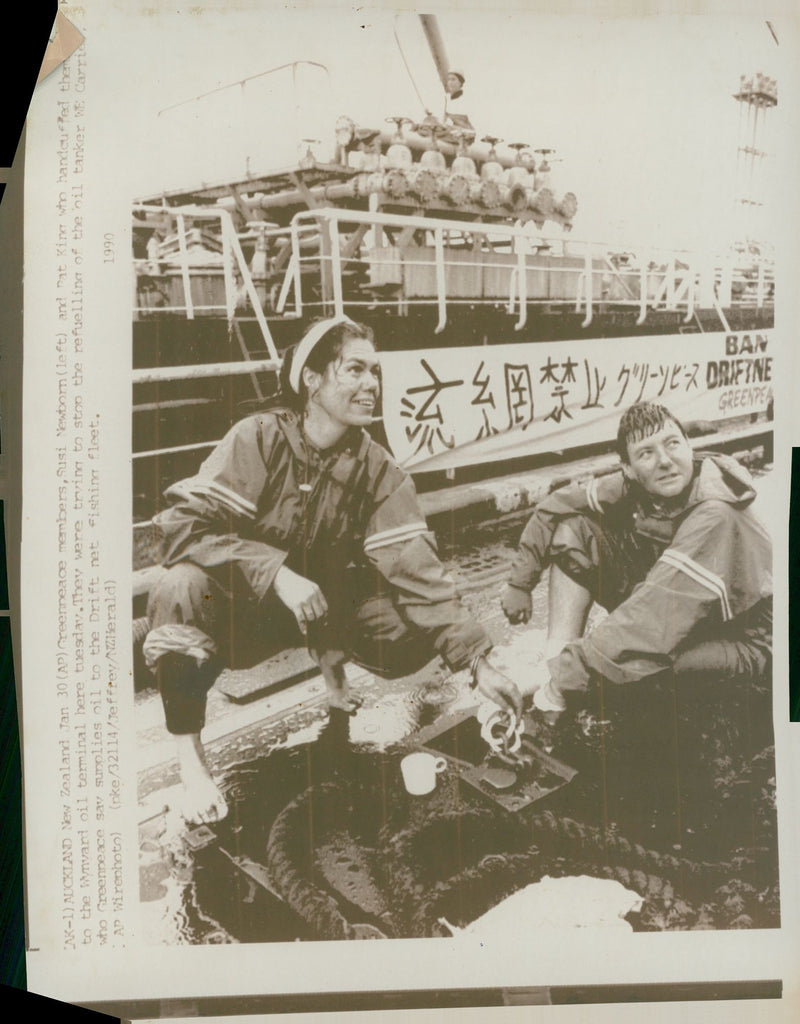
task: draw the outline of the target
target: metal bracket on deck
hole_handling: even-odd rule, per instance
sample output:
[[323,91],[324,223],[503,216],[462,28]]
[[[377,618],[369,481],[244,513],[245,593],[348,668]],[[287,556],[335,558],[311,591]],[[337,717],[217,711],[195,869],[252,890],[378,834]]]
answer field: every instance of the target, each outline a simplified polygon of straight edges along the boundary
[[217,842],[218,836],[206,825],[204,824],[186,832],[183,837],[184,844],[195,853]]
[[419,731],[414,739],[417,745],[436,756],[443,756],[462,781],[487,799],[508,811],[517,812],[561,789],[577,775],[577,770],[553,757],[538,746],[530,729],[531,722],[524,719],[521,737],[521,753],[514,759],[497,757],[482,738],[480,725],[472,709],[444,715],[433,724]]

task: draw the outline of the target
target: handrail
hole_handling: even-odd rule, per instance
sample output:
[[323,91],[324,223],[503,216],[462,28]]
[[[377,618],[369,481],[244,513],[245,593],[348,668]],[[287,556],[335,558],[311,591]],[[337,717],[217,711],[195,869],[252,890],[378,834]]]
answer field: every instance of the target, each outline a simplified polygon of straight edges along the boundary
[[331,231],[330,226],[328,231],[331,254],[331,265],[334,307],[334,316],[343,317],[343,300],[342,267],[339,230]]
[[695,300],[697,280],[697,273],[690,268],[687,274],[687,312],[683,319],[683,323],[688,323],[694,318]]
[[518,287],[519,317],[514,330],[519,331],[525,327],[527,316],[527,235],[524,240],[519,238],[515,239],[515,245],[517,256],[517,271]]
[[295,278],[298,262],[296,255],[293,252],[288,261],[286,272],[284,278],[275,307],[277,312],[283,314],[290,287],[295,283]]
[[[303,292],[304,269],[311,264],[325,270],[330,285],[323,303],[332,303],[337,316],[343,314],[345,303],[343,231],[390,228],[424,231],[433,247],[434,286],[430,287],[439,315],[434,331],[440,333],[446,328],[449,305],[460,301],[447,295],[451,266],[470,266],[460,259],[451,263],[445,232],[458,236],[471,235],[477,246],[474,266],[485,266],[482,256],[499,251],[509,257],[492,265],[508,272],[507,310],[510,315],[516,314],[515,331],[521,331],[527,324],[529,303],[571,302],[572,285],[530,293],[531,234],[528,225],[487,223],[330,206],[298,211],[286,227],[273,226],[265,230],[269,237],[285,239],[290,248],[275,308],[278,315],[298,319],[306,314]],[[768,264],[761,259],[739,262],[731,253],[698,264],[680,249],[672,251],[667,261],[650,250],[599,249],[593,243],[571,240],[564,248],[563,266],[557,257],[544,269],[552,281],[574,282],[575,312],[584,311],[583,329],[591,324],[598,301],[638,307],[637,325],[644,324],[650,306],[679,311],[685,324],[693,319],[699,294],[709,292],[703,278],[712,272],[720,305],[754,305],[761,309],[768,300],[768,283],[773,279]],[[237,282],[232,278],[234,261],[271,356],[277,353],[229,211],[219,207],[165,207],[138,203],[135,209],[174,219],[185,228],[185,217],[220,220],[222,238],[222,266],[215,271],[225,275],[226,304],[229,320],[235,316]],[[188,319],[214,307],[195,305],[187,278],[194,270],[182,250],[179,265],[187,298],[186,305],[158,307],[170,311],[185,309]],[[599,292],[596,274],[613,273],[611,292]],[[348,250],[347,261],[379,265],[380,257],[370,259]],[[306,251],[310,234],[315,239],[326,236],[320,251]],[[479,289],[471,301],[497,303],[496,293],[485,295]],[[428,304],[424,296],[401,300],[403,307]],[[578,273],[569,256],[582,258],[583,272]],[[157,308],[143,305],[137,311],[152,314]],[[295,304],[287,310],[292,286]],[[614,253],[628,257],[619,263]],[[677,261],[689,263],[679,271]],[[430,261],[421,260],[419,266],[430,265]]]
[[280,357],[275,358],[210,364],[195,364],[137,369],[132,371],[132,380],[134,384],[161,383],[176,380],[202,379],[229,376],[236,376],[261,372],[277,371],[280,367]]
[[[185,206],[173,208],[136,203],[132,209],[175,218],[178,224],[179,248],[185,247],[185,219],[219,219],[222,245],[222,260],[226,294],[226,310],[229,323],[234,318],[236,305],[235,285],[230,264],[229,254],[233,255],[239,269],[245,289],[252,305],[266,347],[273,359],[278,359],[277,349],[268,326],[236,233],[230,213],[222,207],[207,208],[196,206]],[[193,319],[194,308],[190,287],[186,291],[186,303],[187,319]],[[188,273],[188,251],[185,257],[182,251],[181,257]],[[182,240],[182,223],[184,227]]]
[[581,324],[581,328],[586,328],[591,324],[593,317],[593,277],[594,271],[591,248],[587,245],[584,253],[585,269],[584,273],[585,277],[584,283],[586,312],[584,319]]
[[730,327],[727,319],[725,315],[719,298],[715,290],[714,301],[714,307],[720,321],[726,333],[730,333]]
[[636,326],[641,326],[646,320],[648,306],[647,301],[647,281],[648,267],[645,259],[640,259],[640,285],[639,308],[639,314],[636,321]]
[[446,280],[444,264],[444,244],[442,227],[434,229],[435,265],[437,292],[438,322],[434,333],[439,334],[444,330],[447,321],[446,300]]
[[510,268],[509,283],[509,298],[506,304],[506,311],[509,315],[513,314],[516,302],[516,284],[519,273],[519,269],[517,265]]
[[603,261],[608,271],[610,271],[619,284],[624,290],[631,301],[636,301],[633,292],[624,278],[624,275],[620,273],[619,267],[614,264],[610,258],[608,252],[604,252]]
[[297,317],[302,317],[303,308],[302,295],[302,274],[300,260],[299,225],[294,217],[290,225],[292,252],[292,259],[294,262],[294,283],[295,309]]
[[188,320],[194,320],[193,299],[191,289],[191,282],[188,263],[188,252],[185,225],[185,219],[183,214],[177,214],[176,219],[179,247],[181,272],[183,284],[186,307],[186,315]]
[[584,301],[585,281],[585,270],[578,275],[576,286],[576,293],[574,310],[576,314],[580,312],[583,306]]
[[[292,221],[328,219],[341,220],[351,223],[381,224],[388,226],[407,226],[430,230],[440,226],[446,231],[466,232],[471,234],[500,235],[510,240],[521,235],[530,241],[530,231],[515,224],[478,222],[374,211],[355,210],[332,206],[298,211]],[[174,207],[154,205],[150,203],[135,203],[132,208],[138,211],[171,216],[181,213],[192,218],[218,218],[223,208],[188,204]],[[577,239],[570,237],[569,244],[571,248],[588,245],[599,251],[610,253],[626,252],[633,255],[644,250],[639,246],[626,247],[596,240]],[[647,246],[647,252],[654,256],[663,253],[672,258],[683,258],[689,263],[696,253],[686,249]],[[267,236],[286,234],[287,228],[274,226],[267,229]],[[764,258],[753,258],[751,263],[765,266]]]
[[235,284],[233,274],[231,245],[228,233],[225,227],[225,222],[221,218],[221,234],[223,247],[222,251],[223,261],[223,270],[225,286],[226,312],[229,325],[232,323],[235,312],[236,301],[235,294]]
[[[225,217],[221,219],[223,238],[227,234],[231,250],[237,262],[248,297],[250,301],[268,351],[275,361],[279,358],[275,343],[265,318],[263,310],[237,236],[233,226],[232,218],[226,213]],[[229,321],[235,312],[235,306],[233,306],[229,315]],[[235,304],[235,296],[232,300]]]
[[764,265],[762,261],[758,261],[758,271],[756,297],[757,308],[761,309],[763,307],[763,303],[765,290],[765,284]]

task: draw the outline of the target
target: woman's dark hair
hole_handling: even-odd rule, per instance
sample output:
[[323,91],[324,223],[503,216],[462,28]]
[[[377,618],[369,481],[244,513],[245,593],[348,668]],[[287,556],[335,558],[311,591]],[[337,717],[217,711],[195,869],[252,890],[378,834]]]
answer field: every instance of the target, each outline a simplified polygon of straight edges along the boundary
[[[304,365],[317,373],[322,374],[328,365],[339,358],[347,341],[356,338],[366,339],[375,347],[374,333],[370,326],[360,323],[353,322],[336,325],[326,332],[310,353]],[[279,404],[300,413],[305,409],[308,398],[308,391],[300,373],[299,394],[294,392],[289,382],[289,376],[297,347],[296,344],[285,351],[279,375]],[[307,325],[307,331],[324,318],[318,318]]]

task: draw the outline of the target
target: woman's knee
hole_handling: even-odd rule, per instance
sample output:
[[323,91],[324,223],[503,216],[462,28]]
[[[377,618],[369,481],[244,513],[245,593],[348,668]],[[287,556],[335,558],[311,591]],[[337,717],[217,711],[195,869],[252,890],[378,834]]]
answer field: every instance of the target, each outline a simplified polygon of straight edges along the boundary
[[166,623],[176,623],[193,625],[208,631],[218,618],[222,595],[219,588],[207,573],[197,566],[189,562],[177,564],[165,570],[150,592],[147,615],[152,629]]
[[427,636],[406,622],[398,609],[387,595],[372,596],[359,608],[354,625],[352,651],[352,660],[385,678],[399,678],[419,670],[437,656]]

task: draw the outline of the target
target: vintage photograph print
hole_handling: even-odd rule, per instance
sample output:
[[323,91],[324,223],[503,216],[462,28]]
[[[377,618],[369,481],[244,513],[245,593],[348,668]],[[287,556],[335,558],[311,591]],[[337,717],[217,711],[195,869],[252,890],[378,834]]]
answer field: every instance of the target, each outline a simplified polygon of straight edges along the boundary
[[775,354],[775,203],[772,159],[779,92],[774,31],[764,20],[638,19],[591,22],[523,14],[337,11],[274,11],[258,40],[242,36],[238,22],[168,26],[173,59],[141,94],[152,105],[150,144],[132,196],[133,653],[139,781],[140,896],[147,942],[191,944],[532,934],[547,924],[640,932],[775,928],[780,925],[772,689],[772,541],[761,511],[772,484]]

